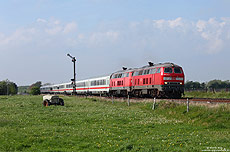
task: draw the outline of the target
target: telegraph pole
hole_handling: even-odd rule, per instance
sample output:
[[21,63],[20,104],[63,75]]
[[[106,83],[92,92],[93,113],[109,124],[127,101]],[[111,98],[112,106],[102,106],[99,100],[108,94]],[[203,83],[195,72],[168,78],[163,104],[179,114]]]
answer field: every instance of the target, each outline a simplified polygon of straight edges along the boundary
[[66,55],[69,56],[71,58],[74,65],[73,67],[74,69],[74,78],[72,79],[71,80],[73,84],[73,95],[76,95],[76,72],[75,68],[77,68],[75,66],[76,58],[72,56],[69,54]]

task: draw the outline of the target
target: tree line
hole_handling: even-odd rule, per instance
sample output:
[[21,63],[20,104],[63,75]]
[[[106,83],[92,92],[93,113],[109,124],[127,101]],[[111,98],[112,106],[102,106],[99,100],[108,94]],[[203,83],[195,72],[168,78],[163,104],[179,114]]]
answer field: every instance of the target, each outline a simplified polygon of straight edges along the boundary
[[208,82],[200,82],[202,83],[195,81],[196,82],[192,81],[187,81],[184,86],[186,91],[201,90],[211,91],[222,90],[224,89],[228,91],[230,88],[230,81],[228,80],[224,81],[220,80],[212,80]]
[[0,81],[0,95],[13,95],[17,94],[18,90],[18,86],[16,85],[17,84],[8,80],[2,80],[4,81]]
[[[14,95],[18,93],[18,89],[20,93],[30,94],[32,95],[36,95],[40,94],[40,88],[42,84],[42,82],[40,81],[38,81],[29,86],[24,86],[18,87],[15,83],[8,80],[2,80],[4,81],[0,81],[0,95]],[[185,87],[185,91],[191,91],[200,90],[211,91],[215,92],[217,90],[221,90],[225,89],[226,91],[230,91],[230,81],[228,80],[224,81],[220,80],[212,80],[208,82],[186,81],[184,86]]]
[[0,95],[14,95],[19,93],[22,94],[27,94],[36,95],[40,94],[40,89],[42,82],[40,81],[38,81],[29,86],[22,86],[18,87],[16,83],[12,82],[7,79],[7,80],[0,81]]

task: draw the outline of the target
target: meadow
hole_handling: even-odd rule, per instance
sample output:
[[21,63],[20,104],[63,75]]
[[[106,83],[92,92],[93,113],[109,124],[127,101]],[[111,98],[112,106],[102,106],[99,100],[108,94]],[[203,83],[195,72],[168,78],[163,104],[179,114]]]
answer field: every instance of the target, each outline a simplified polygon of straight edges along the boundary
[[188,114],[186,111],[186,105],[172,102],[164,102],[166,101],[157,102],[156,109],[152,110],[152,102],[136,103],[131,103],[128,107],[126,102],[112,102],[105,99],[62,96],[65,102],[65,106],[56,106],[42,107],[42,96],[0,96],[0,151],[148,151],[198,151],[214,149],[218,150],[230,150],[230,105],[224,105],[208,107],[202,106],[192,105]]

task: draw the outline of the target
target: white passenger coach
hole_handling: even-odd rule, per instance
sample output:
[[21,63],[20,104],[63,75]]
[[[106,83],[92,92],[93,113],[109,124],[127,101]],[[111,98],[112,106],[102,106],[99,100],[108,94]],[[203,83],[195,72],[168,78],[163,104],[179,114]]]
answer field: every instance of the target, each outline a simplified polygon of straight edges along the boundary
[[[84,80],[76,81],[76,93],[79,94],[109,94],[110,76],[104,76],[102,77],[101,77],[89,79]],[[70,83],[65,83],[52,85],[42,86],[40,90],[42,94],[48,94],[46,93],[53,94],[72,94],[73,92],[73,86],[72,82],[68,82]]]

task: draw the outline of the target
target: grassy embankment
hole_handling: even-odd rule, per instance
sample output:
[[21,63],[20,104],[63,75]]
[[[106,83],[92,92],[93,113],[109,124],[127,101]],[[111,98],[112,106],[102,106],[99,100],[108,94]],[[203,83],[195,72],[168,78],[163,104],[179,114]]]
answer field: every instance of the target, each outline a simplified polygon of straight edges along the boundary
[[8,97],[0,95],[0,151],[198,151],[205,150],[210,147],[222,147],[230,150],[230,122],[229,118],[230,108],[229,104],[213,108],[209,108],[198,106],[190,106],[190,113],[186,113],[186,106],[182,104],[163,102],[157,103],[157,108],[154,112],[151,108],[153,103],[132,103],[129,108],[125,102],[116,102],[113,104],[110,102],[97,99],[91,99],[68,97],[64,97],[65,103],[64,107],[58,106],[42,107],[42,96],[14,96]]
[[230,98],[230,92],[223,91],[221,92],[214,92],[216,93],[210,92],[194,91],[190,91],[192,92],[185,92],[184,98],[185,97],[189,97],[204,98]]

